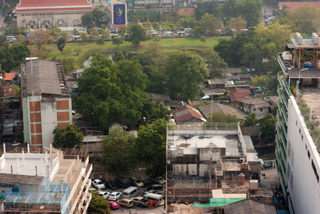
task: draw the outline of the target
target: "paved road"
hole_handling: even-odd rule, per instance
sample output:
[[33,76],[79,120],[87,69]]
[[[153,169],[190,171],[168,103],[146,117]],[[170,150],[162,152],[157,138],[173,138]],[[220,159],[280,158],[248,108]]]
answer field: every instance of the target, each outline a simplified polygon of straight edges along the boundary
[[126,209],[127,208],[121,207],[116,210],[111,210],[111,214],[163,214],[163,206],[156,208],[155,207],[149,208],[142,208],[135,206],[134,207]]

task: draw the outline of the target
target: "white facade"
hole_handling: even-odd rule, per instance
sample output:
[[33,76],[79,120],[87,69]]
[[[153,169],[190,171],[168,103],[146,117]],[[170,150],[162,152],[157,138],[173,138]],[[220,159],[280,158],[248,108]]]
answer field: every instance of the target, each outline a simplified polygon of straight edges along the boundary
[[314,214],[320,212],[320,186],[319,182],[320,164],[320,158],[315,145],[311,137],[295,100],[292,95],[289,100],[288,113],[288,130],[286,166],[286,184],[288,187],[288,199],[290,212],[298,214],[303,213]]
[[269,107],[258,107],[258,108],[253,105],[249,104],[243,104],[243,111],[247,113],[256,113],[258,117],[259,116],[263,116],[269,113]]

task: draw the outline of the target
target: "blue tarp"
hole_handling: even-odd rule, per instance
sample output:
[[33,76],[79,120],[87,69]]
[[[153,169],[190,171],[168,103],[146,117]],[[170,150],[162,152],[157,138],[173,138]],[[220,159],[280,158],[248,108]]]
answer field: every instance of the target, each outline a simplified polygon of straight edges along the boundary
[[280,214],[290,214],[290,212],[286,210],[277,210],[277,213]]

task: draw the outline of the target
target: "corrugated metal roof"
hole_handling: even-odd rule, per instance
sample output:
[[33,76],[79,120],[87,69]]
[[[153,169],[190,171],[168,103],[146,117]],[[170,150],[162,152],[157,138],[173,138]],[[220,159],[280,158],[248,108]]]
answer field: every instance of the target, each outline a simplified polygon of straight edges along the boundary
[[244,200],[237,202],[224,206],[224,210],[225,214],[275,214],[277,213],[275,207],[267,204],[261,203],[260,202],[249,199],[245,199],[247,200]]
[[189,120],[193,118],[201,120],[205,122],[206,122],[206,120],[202,114],[196,109],[186,105],[185,105],[178,108],[173,112],[173,116],[177,123],[181,123]]

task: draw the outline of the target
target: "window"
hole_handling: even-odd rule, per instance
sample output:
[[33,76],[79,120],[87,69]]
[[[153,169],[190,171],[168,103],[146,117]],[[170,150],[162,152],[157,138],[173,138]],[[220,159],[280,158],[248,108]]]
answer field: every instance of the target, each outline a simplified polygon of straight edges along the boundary
[[319,176],[317,172],[317,170],[314,164],[313,159],[311,164],[314,172],[317,180],[319,184]]
[[256,108],[254,108],[254,111],[256,111]]
[[261,112],[264,110],[261,108],[260,111]]
[[301,134],[301,129],[299,129],[299,134]]
[[296,127],[297,125],[297,120],[296,122]]
[[310,152],[308,150],[308,157],[310,160]]

